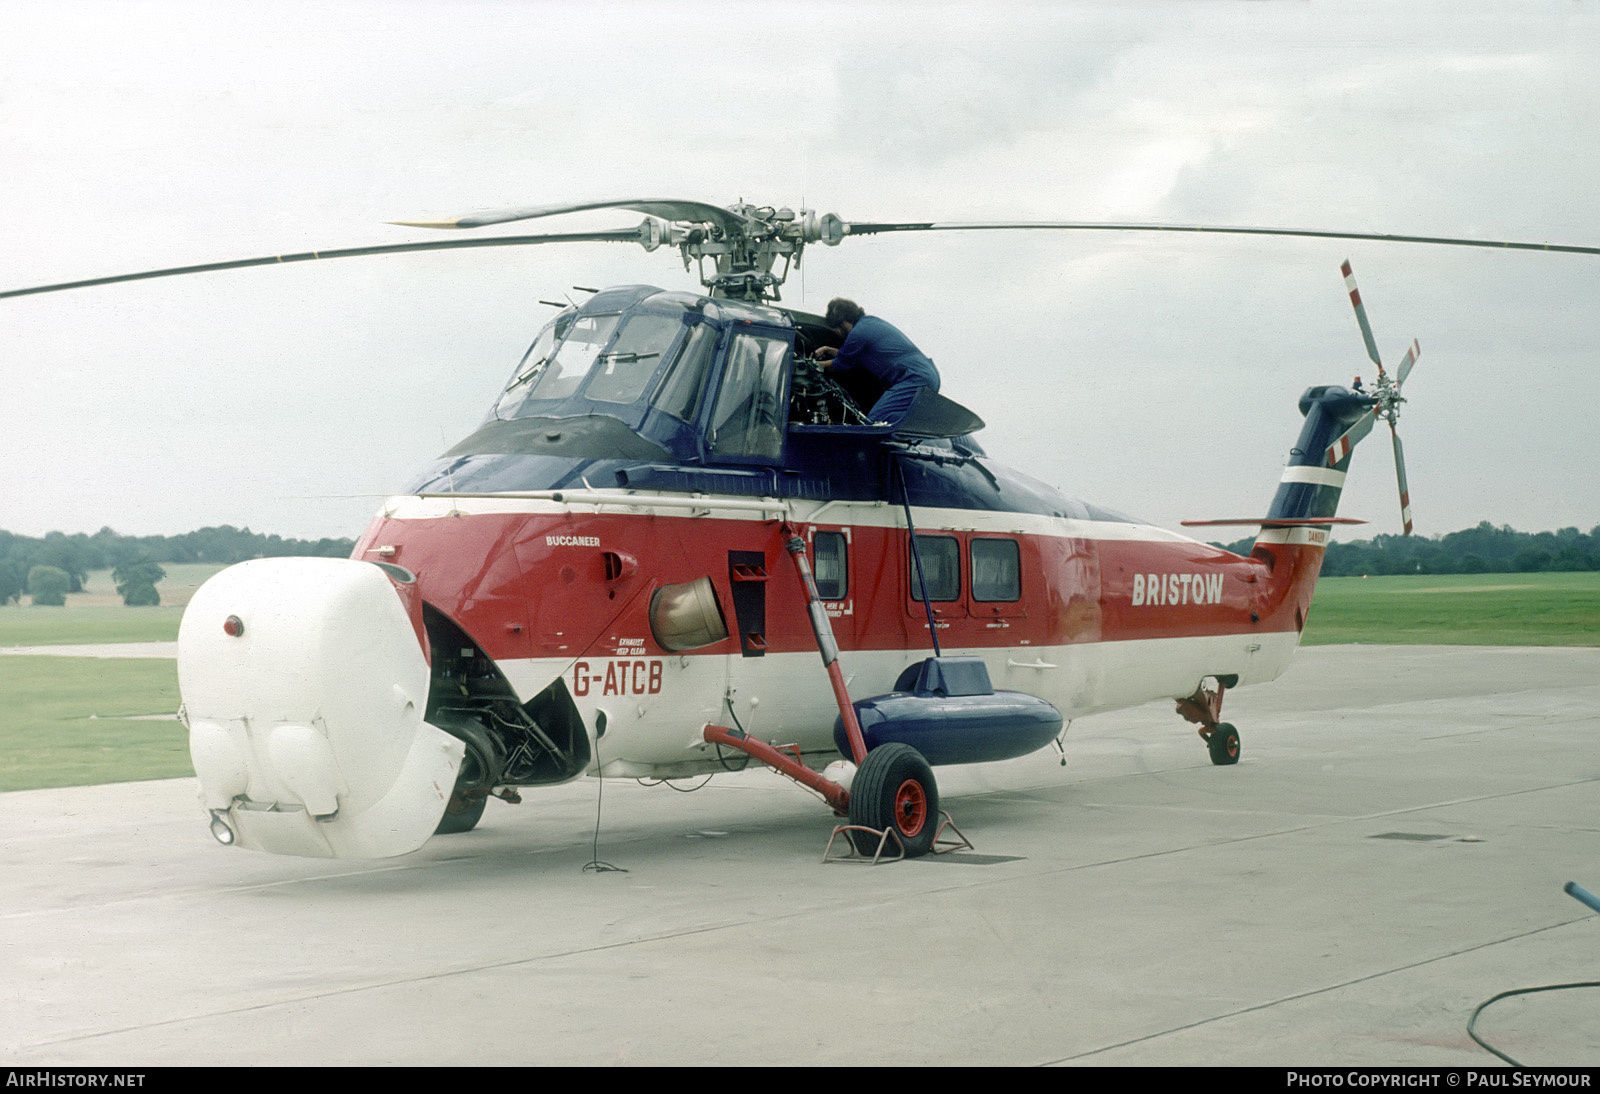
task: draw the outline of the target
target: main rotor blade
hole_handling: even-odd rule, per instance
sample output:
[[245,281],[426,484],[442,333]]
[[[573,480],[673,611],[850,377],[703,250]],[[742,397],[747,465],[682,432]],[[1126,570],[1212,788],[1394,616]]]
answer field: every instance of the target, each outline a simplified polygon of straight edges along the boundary
[[1369,357],[1378,368],[1380,380],[1383,375],[1383,365],[1376,346],[1375,341],[1353,274],[1350,262],[1346,260],[1341,264],[1341,269],[1366,347]]
[[1396,383],[1397,387],[1402,385],[1420,355],[1420,346],[1418,341],[1414,340],[1399,364],[1396,371]]
[[244,259],[153,270],[10,290],[0,291],[0,299],[131,281],[259,266],[325,259],[466,248],[528,245],[563,242],[643,242],[642,229],[636,228],[611,231],[477,238],[366,246]]
[[1194,233],[1340,239],[1556,252],[1600,255],[1600,246],[1585,246],[1448,237],[1417,236],[1393,234],[1212,225],[1104,222],[855,222],[845,224],[846,235],[861,235],[887,232],[1005,230],[1057,230]]
[[1376,415],[1374,410],[1368,410],[1342,435],[1331,444],[1325,455],[1327,467],[1334,467],[1349,454],[1357,443],[1369,434],[1375,423]]
[[1403,446],[1392,422],[1390,424],[1393,441],[1393,447],[1400,501],[1404,535],[1410,535],[1413,529],[1413,525],[1408,486],[1404,463]]
[[467,229],[520,220],[539,218],[568,213],[614,208],[640,212],[669,221],[707,222],[726,230],[735,230],[747,223],[745,219],[725,208],[697,201],[674,199],[624,199],[573,203],[565,203],[475,212],[451,219],[394,221],[396,225],[442,229]]

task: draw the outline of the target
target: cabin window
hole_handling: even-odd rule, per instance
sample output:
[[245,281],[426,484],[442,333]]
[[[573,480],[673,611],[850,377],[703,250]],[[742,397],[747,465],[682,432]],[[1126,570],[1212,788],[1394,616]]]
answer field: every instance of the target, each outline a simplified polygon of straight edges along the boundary
[[783,393],[784,367],[791,348],[788,341],[742,333],[733,336],[727,354],[727,361],[711,424],[710,442],[713,454],[719,457],[761,457],[775,459],[780,456],[785,415]]
[[683,326],[680,316],[640,313],[628,317],[609,349],[598,356],[598,363],[585,391],[588,399],[605,402],[631,404],[641,396],[649,380],[655,373]]
[[812,553],[813,574],[819,597],[825,601],[841,601],[847,596],[848,588],[847,540],[841,532],[816,531],[813,536]]
[[619,315],[579,315],[575,317],[554,355],[541,371],[528,395],[528,401],[562,400],[575,394],[617,326]]
[[1020,599],[1020,563],[1018,542],[1008,539],[973,538],[970,542],[972,599],[976,601],[991,602],[1013,602]]
[[717,329],[709,323],[694,323],[680,350],[664,374],[652,399],[653,405],[662,411],[685,421],[693,421],[697,415],[708,369],[711,363],[717,340]]
[[923,599],[921,586],[918,581],[917,566],[919,556],[928,599],[932,601],[952,601],[959,598],[961,589],[959,544],[956,538],[947,536],[917,535],[916,540],[916,551],[908,560],[911,594],[913,599],[919,601]]

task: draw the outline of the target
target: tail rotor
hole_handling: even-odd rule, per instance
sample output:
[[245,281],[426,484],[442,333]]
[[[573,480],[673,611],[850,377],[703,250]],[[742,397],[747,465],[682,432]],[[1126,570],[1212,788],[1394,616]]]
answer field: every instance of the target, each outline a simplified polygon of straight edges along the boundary
[[1348,259],[1341,267],[1369,357],[1377,368],[1377,380],[1371,389],[1361,391],[1372,398],[1372,408],[1355,421],[1348,430],[1330,445],[1326,454],[1326,464],[1332,468],[1347,457],[1356,444],[1370,433],[1378,418],[1386,419],[1391,429],[1404,535],[1412,534],[1413,525],[1402,444],[1396,428],[1399,404],[1405,402],[1400,389],[1420,355],[1420,345],[1414,339],[1392,377],[1385,370]]

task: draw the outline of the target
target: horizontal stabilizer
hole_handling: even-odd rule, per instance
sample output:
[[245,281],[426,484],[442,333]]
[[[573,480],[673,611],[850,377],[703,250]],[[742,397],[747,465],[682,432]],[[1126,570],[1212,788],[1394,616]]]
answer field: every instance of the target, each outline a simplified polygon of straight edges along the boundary
[[1289,527],[1335,525],[1351,525],[1364,524],[1369,522],[1356,518],[1340,517],[1268,518],[1247,518],[1204,520],[1182,520],[1180,524],[1187,527],[1208,526],[1244,525],[1267,527]]

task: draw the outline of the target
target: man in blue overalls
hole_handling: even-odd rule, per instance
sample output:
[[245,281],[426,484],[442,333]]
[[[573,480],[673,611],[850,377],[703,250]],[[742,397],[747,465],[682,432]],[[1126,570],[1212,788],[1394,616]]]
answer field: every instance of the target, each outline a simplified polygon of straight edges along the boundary
[[843,298],[835,298],[829,304],[823,320],[844,339],[840,348],[822,347],[816,351],[816,358],[839,370],[864,369],[880,380],[887,388],[868,414],[874,424],[900,425],[922,389],[938,392],[941,379],[932,361],[918,350],[902,332],[884,320],[868,315],[855,303]]

